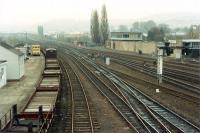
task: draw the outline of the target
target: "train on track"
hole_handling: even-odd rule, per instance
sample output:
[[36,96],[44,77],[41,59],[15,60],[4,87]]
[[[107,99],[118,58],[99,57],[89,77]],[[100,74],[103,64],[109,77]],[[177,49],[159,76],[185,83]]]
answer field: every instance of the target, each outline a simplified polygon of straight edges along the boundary
[[36,45],[32,45],[31,48],[31,55],[34,56],[40,56],[41,52],[41,48],[39,44],[34,44]]
[[58,98],[59,92],[61,85],[62,75],[61,71],[60,66],[57,59],[57,53],[56,49],[51,48],[47,48],[45,51],[45,67],[38,84],[35,91],[32,95],[23,109],[23,111],[19,113],[17,111],[17,105],[13,105],[11,110],[10,111],[10,116],[9,122],[2,122],[0,123],[2,131],[2,132],[11,133],[45,133],[47,132],[50,125],[54,116],[55,108],[56,103]]

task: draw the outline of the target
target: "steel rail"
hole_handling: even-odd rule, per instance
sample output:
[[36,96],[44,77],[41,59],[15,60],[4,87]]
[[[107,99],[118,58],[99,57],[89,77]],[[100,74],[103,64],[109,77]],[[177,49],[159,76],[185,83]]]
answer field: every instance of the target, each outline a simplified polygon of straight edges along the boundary
[[[79,51],[86,53],[90,52],[95,53],[93,52],[102,53],[107,56],[112,56],[123,57],[127,59],[128,58],[132,59],[133,60],[140,60],[152,63],[152,62],[156,60],[156,58],[154,57],[152,57],[134,54],[130,55],[131,54],[122,53],[112,52],[114,51],[110,52],[110,51],[97,50],[85,48],[78,48]],[[185,70],[187,70],[195,72],[200,72],[190,68],[194,68],[199,67],[199,63],[200,65],[199,61],[198,63],[188,64],[190,63],[185,63],[174,61],[165,61],[163,62],[167,65],[165,66],[172,66],[176,65],[176,66]],[[186,66],[183,66],[184,65]]]
[[145,94],[139,90],[134,86],[129,83],[123,80],[123,82],[125,82],[132,92],[133,93],[138,96],[139,99],[151,109],[155,112],[161,116],[167,121],[171,123],[172,125],[176,126],[176,127],[184,132],[200,132],[200,129],[196,126],[174,112],[165,107],[156,101]]
[[[122,86],[119,85],[118,79],[118,81],[110,81],[115,83],[114,84],[115,84],[118,89],[121,90],[122,95],[126,97],[128,99],[128,103],[133,109],[134,107],[134,111],[135,109],[149,128],[150,126],[151,132],[165,132],[172,133],[169,131],[170,130],[166,128],[156,117],[147,107],[147,106],[136,97],[125,91]],[[108,79],[107,74],[102,73],[107,77],[107,81],[108,80],[112,80],[111,76],[110,75]],[[117,82],[118,82],[117,84],[116,82]]]
[[[76,103],[75,104],[76,100],[77,100],[75,95],[76,95],[74,91],[77,91],[77,94],[78,92],[80,97],[80,93],[76,89],[79,87],[74,88],[76,87],[73,87],[73,78],[76,79],[77,83],[79,83],[81,91],[84,97],[84,101],[86,102],[87,112],[89,117],[90,125],[91,133],[94,133],[94,127],[92,119],[91,112],[89,105],[88,99],[86,95],[85,91],[81,82],[80,81],[79,77],[78,76],[69,64],[65,62],[65,69],[67,72],[67,74],[69,78],[70,83],[70,87],[72,94],[72,103],[73,101],[72,108],[72,131],[71,131],[72,133],[76,132],[75,128],[79,128],[79,132],[81,132],[81,128],[86,128],[84,127],[76,127],[75,123],[74,125],[75,119],[74,121],[76,114],[73,113],[75,113]],[[83,104],[83,100],[82,103],[80,104]],[[80,117],[79,121],[81,119]],[[78,106],[80,107],[79,104]]]
[[[86,61],[84,62],[90,62],[93,67],[97,70],[101,72],[106,78],[108,80],[112,83],[113,83],[115,87],[117,87],[118,91],[119,89],[123,98],[124,97],[129,105],[137,111],[143,120],[152,132],[166,132],[171,133],[171,131],[164,125],[162,123],[152,112],[145,104],[134,95],[130,94],[130,91],[129,93],[125,92],[123,88],[117,84],[116,85],[116,81],[118,83],[119,80],[113,79],[113,76],[106,71],[105,70],[104,68],[100,68],[97,66],[92,62],[87,59],[84,58],[82,59]],[[133,102],[134,100],[134,104]],[[141,105],[138,105],[139,104]]]
[[[175,128],[176,131],[181,132],[194,132],[192,131],[197,132],[199,132],[200,130],[200,129],[185,119],[176,114],[160,104],[140,91],[135,87],[131,85],[125,81],[121,79],[115,75],[114,76],[120,80],[126,84],[124,85],[129,85],[128,90],[130,90],[130,94],[132,91],[132,95],[138,96],[138,100],[139,98],[145,105],[145,101],[147,106],[150,102],[154,103],[154,107],[157,104],[160,108],[161,110],[161,108],[165,110],[164,113],[165,115],[167,112],[169,116],[173,118],[180,122],[181,123],[185,125],[181,126],[180,127],[179,123],[173,123],[168,119],[167,119],[153,109],[148,106],[148,108],[152,110],[153,112],[161,117],[162,117],[162,121],[164,118],[165,122],[165,125],[167,120],[168,124],[167,122],[169,128],[169,124],[171,127],[172,125],[174,129]],[[134,93],[133,90],[135,90],[139,92],[140,93]],[[140,97],[140,95],[143,95],[143,97]],[[173,130],[172,130],[173,132],[175,131]]]
[[[67,99],[70,101],[67,101],[71,103],[70,106],[72,107],[68,107],[68,111],[72,112],[70,113],[71,117],[70,115],[71,120],[70,125],[71,123],[71,126],[67,125],[65,126],[67,127],[66,130],[71,130],[72,133],[75,131],[73,129],[74,125],[73,127],[74,120],[73,122],[74,119],[73,118],[74,116],[73,111],[74,113],[73,108],[74,110],[73,99],[72,101],[73,97],[72,93],[71,82],[68,80],[70,79],[69,75],[66,70],[63,59],[60,58],[60,61],[62,65],[61,65],[63,70],[64,76],[68,81],[68,85],[70,86],[67,86],[71,89],[68,89],[68,90],[70,94],[70,95],[67,97],[71,99]],[[68,127],[69,126],[69,129],[67,129]]]
[[[76,63],[78,62],[73,62],[78,66],[79,66],[80,70],[85,74],[98,89],[108,100],[115,108],[121,115],[129,124],[132,128],[135,131],[139,133],[140,132],[150,132],[136,112],[130,108],[130,106],[117,94],[111,89],[100,79],[91,71],[90,70],[90,69],[80,62],[80,64]],[[82,64],[81,65],[81,66],[78,65]],[[85,70],[82,69],[84,68]],[[106,88],[108,89],[105,89]]]
[[[177,119],[180,123],[184,124],[183,123],[186,125],[182,126],[178,125],[180,124],[174,123],[173,123],[165,118],[165,120],[167,120],[170,124],[171,122],[171,125],[177,129],[178,129],[179,132],[184,132],[186,129],[186,131],[190,131],[193,132],[191,131],[199,132],[200,129],[188,121],[178,115],[171,111],[166,108],[155,101],[151,99],[151,103],[152,101],[156,103],[160,106],[160,107],[165,109],[165,112],[166,110],[169,114],[169,112],[176,117],[177,117]],[[147,100],[148,101],[145,97],[145,100],[143,99],[141,99],[143,103],[144,102],[146,101],[148,104]],[[137,90],[135,87],[131,89],[135,89]],[[152,111],[153,109],[149,107]],[[140,90],[139,92],[141,93]],[[140,98],[142,97],[137,97]],[[155,110],[154,111],[157,113]],[[185,126],[186,128],[183,127]],[[149,100],[149,97],[148,98]]]
[[[173,69],[165,68],[164,68],[163,72],[163,76],[168,77],[172,79],[172,78],[176,78],[181,80],[193,83],[197,83],[197,85],[200,81],[199,77],[200,79],[200,76],[199,75],[195,75],[190,73],[187,73],[183,71],[178,71]],[[141,68],[146,71],[147,71],[147,68],[152,74],[156,74],[156,68],[148,67],[143,64],[133,61],[127,60],[128,59],[113,57],[115,58],[110,58],[113,60],[118,63],[123,64],[127,64],[129,66],[133,67],[138,66],[136,67]]]
[[[167,82],[180,87],[187,90],[191,92],[200,94],[200,88],[187,83],[181,81],[167,76],[163,75],[164,80]],[[122,61],[118,62],[120,61],[117,62],[128,67],[132,69],[134,69],[138,71],[141,71],[142,70],[142,72],[154,77],[156,77],[156,75],[155,71],[149,70],[151,69],[143,68],[141,69],[141,67],[137,65],[135,65],[125,62],[122,63]]]
[[[108,68],[107,68],[109,71],[113,73],[119,77],[123,79],[131,80],[135,80],[133,81],[140,84],[144,84],[144,83],[148,85],[148,86],[152,86],[152,85],[156,87],[158,87],[162,89],[162,91],[166,91],[164,92],[177,97],[188,101],[191,102],[198,104],[200,104],[200,98],[192,96],[187,94],[181,93],[180,92],[173,89],[168,88],[157,84],[158,83],[151,82],[147,80],[138,78],[136,77],[131,76],[121,72]],[[99,65],[101,65],[100,63]]]

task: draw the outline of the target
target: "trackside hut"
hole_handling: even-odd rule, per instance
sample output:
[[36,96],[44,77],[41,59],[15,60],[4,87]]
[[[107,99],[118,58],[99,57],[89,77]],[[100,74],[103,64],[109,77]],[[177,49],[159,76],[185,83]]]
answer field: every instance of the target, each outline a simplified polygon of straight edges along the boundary
[[7,79],[10,80],[20,80],[24,74],[24,54],[21,52],[15,49],[11,46],[3,42],[0,42],[0,60],[6,60],[7,62]]
[[186,40],[182,40],[183,49],[182,54],[185,56],[187,56],[191,58],[200,58],[200,39],[184,39]]

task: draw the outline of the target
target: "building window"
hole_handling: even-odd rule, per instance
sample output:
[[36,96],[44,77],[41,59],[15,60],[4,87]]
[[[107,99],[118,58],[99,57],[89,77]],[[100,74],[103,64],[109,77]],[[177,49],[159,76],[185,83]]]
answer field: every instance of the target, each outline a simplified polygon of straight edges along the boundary
[[119,34],[115,36],[118,38],[120,38],[123,37]]
[[129,34],[123,34],[123,38],[129,38]]

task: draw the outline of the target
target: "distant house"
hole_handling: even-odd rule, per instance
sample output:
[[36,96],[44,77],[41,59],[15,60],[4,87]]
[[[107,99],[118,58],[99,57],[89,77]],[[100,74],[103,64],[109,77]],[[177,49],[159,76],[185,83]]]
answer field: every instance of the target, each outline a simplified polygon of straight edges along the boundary
[[0,88],[6,85],[7,81],[7,73],[6,75],[7,71],[7,62],[2,60],[0,60]]
[[111,32],[111,42],[112,40],[115,41],[113,40],[121,41],[119,40],[124,41],[142,41],[143,40],[142,36],[143,38],[143,34],[140,32]]
[[0,42],[0,60],[6,60],[7,62],[7,79],[10,80],[19,80],[24,74],[24,54],[18,50],[17,50],[11,46],[3,42]]
[[129,51],[142,54],[142,53],[149,54],[155,54],[156,50],[156,43],[153,42],[149,42],[143,41],[143,33],[141,32],[111,32],[110,39],[107,44],[106,47],[112,49],[124,51]]

